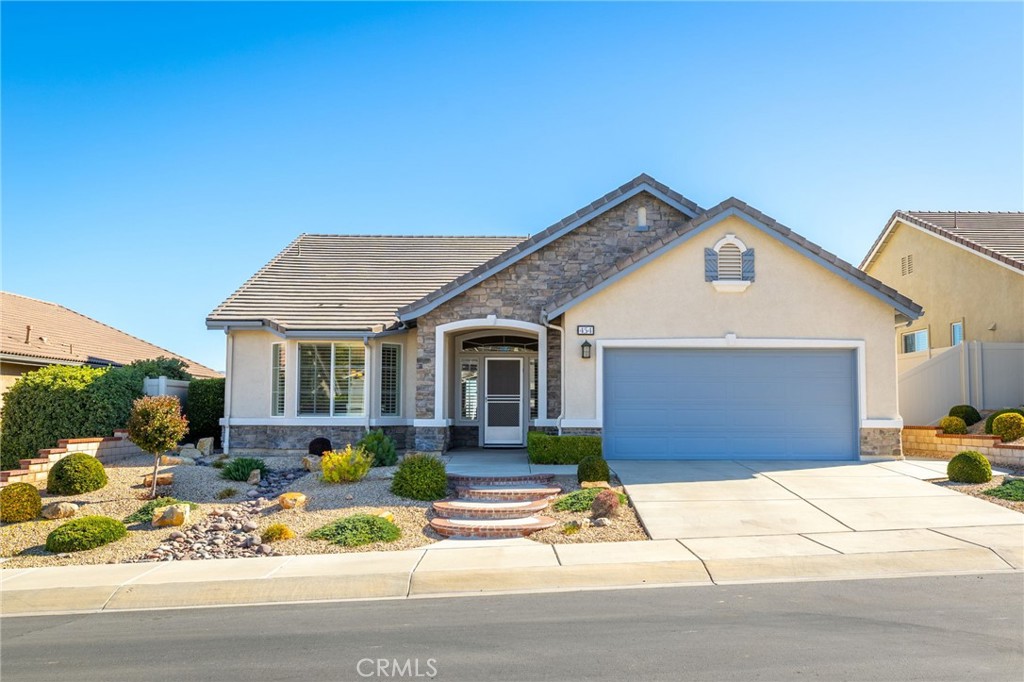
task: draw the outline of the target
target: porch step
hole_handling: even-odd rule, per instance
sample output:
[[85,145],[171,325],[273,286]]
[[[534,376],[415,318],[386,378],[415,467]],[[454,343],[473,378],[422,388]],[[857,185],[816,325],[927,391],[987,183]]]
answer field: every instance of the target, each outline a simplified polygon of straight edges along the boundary
[[450,499],[433,503],[434,513],[439,517],[450,519],[519,519],[528,518],[545,510],[549,505],[549,500],[535,500],[499,502],[483,500],[468,500]]
[[439,534],[446,537],[495,538],[507,538],[524,537],[538,531],[553,527],[557,522],[552,518],[541,516],[532,516],[527,518],[517,519],[462,519],[435,518],[430,521],[431,527]]
[[562,492],[562,487],[555,485],[547,486],[526,484],[518,485],[479,485],[473,484],[456,486],[457,495],[460,499],[469,500],[489,500],[502,502],[515,501],[550,500]]
[[514,485],[530,483],[541,484],[551,483],[555,474],[507,474],[481,475],[449,473],[447,477],[452,486],[483,485]]

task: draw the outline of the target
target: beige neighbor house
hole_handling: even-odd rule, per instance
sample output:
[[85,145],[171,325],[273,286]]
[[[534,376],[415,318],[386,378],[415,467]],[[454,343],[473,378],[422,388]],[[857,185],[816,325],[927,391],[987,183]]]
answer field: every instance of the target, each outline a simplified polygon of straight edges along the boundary
[[610,459],[714,459],[725,458],[838,459],[899,454],[901,421],[897,405],[895,323],[917,319],[922,309],[906,297],[734,198],[707,210],[644,174],[531,237],[375,237],[302,234],[210,314],[206,324],[227,334],[227,386],[224,443],[233,452],[262,449],[304,451],[313,437],[324,436],[338,444],[356,440],[370,427],[382,427],[404,447],[435,451],[457,446],[522,447],[530,428],[566,434],[602,434],[605,454]]
[[944,415],[952,403],[970,403],[982,409],[1016,406],[1024,402],[1024,212],[945,212],[895,211],[861,264],[863,271],[910,296],[924,307],[924,315],[899,329],[896,340],[900,378],[901,412],[912,423],[930,423]]
[[219,372],[121,331],[60,305],[7,292],[0,292],[0,368],[2,375],[0,391],[5,392],[25,373],[53,364],[101,367],[126,365],[136,360],[150,359],[162,356],[176,358],[186,363],[186,370],[196,377],[203,378],[223,376]]

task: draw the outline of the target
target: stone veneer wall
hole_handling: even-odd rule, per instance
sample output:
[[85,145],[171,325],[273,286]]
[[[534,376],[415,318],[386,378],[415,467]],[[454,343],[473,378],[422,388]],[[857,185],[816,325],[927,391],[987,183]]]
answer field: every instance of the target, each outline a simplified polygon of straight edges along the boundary
[[71,454],[82,452],[95,457],[105,464],[141,454],[142,450],[129,440],[127,430],[116,430],[112,437],[62,439],[58,441],[58,447],[38,450],[39,457],[19,460],[20,468],[0,472],[0,487],[19,482],[31,483],[37,487],[45,487],[50,468],[58,461]]
[[860,456],[876,456],[902,458],[903,454],[901,443],[901,428],[860,428]]
[[[307,453],[309,444],[315,437],[327,437],[335,448],[343,448],[350,443],[354,444],[364,436],[367,430],[361,426],[289,426],[285,425],[255,426],[232,425],[230,429],[230,439],[229,444],[231,454],[261,453],[271,455],[275,454],[286,455]],[[412,448],[412,426],[383,426],[372,428],[379,428],[396,441],[396,449],[400,451]]]
[[910,456],[935,458],[948,460],[960,452],[967,450],[973,450],[979,452],[988,458],[992,464],[1015,468],[1024,468],[1024,446],[1004,444],[998,436],[964,434],[966,435],[946,434],[940,428],[925,426],[905,426],[902,436],[904,454]]
[[[441,305],[417,320],[418,355],[417,360],[416,415],[421,419],[434,418],[435,330],[438,325],[466,319],[485,318],[489,315],[539,324],[541,312],[551,300],[571,290],[626,256],[675,233],[689,218],[647,193],[641,193],[592,220]],[[549,329],[546,410],[541,419],[558,417],[561,401],[559,341],[557,332]],[[416,447],[423,450],[434,449],[442,443],[435,426],[416,429]],[[636,229],[637,210],[646,207],[649,228],[643,232]]]

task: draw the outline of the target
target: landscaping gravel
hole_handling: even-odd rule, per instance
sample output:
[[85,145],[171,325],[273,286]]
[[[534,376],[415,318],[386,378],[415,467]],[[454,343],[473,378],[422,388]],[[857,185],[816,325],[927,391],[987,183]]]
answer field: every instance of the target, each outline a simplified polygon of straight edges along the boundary
[[[566,544],[632,541],[650,539],[641,524],[634,508],[630,505],[620,505],[617,515],[611,519],[611,524],[603,527],[593,525],[589,512],[571,512],[555,511],[553,505],[542,514],[558,521],[556,526],[529,536],[531,540],[548,544]],[[555,482],[563,488],[563,495],[581,489],[575,477],[556,477]],[[613,478],[612,489],[621,492],[625,492],[619,481]],[[566,526],[575,525],[579,528],[575,532],[565,533]]]
[[[1003,482],[1005,476],[997,475],[993,475],[992,480],[986,483],[978,484],[955,483],[947,480],[936,482],[937,485],[950,488],[959,492],[974,496],[989,502],[1020,512],[1024,513],[1024,501],[1020,501],[1006,500],[984,494],[984,491],[997,487]],[[1014,478],[1019,478],[1024,474],[1024,470],[1020,470],[1015,472]]]

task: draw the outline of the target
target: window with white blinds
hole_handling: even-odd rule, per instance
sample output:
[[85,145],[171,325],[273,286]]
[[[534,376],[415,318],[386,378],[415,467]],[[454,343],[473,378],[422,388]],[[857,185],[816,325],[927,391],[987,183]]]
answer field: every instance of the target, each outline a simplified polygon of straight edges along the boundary
[[380,416],[400,416],[401,410],[401,379],[402,369],[401,365],[402,353],[402,346],[398,344],[382,344],[381,351],[380,400]]
[[299,387],[298,414],[306,415],[361,416],[365,414],[365,347],[361,344],[299,344]]
[[529,358],[529,406],[531,419],[537,419],[539,413],[538,390],[538,371],[539,365],[537,356]]
[[281,343],[277,343],[271,345],[272,355],[272,363],[271,412],[272,416],[283,416],[285,408],[285,344]]
[[718,280],[742,280],[742,253],[739,247],[733,244],[725,244],[718,250]]
[[460,363],[460,418],[467,421],[473,421],[477,420],[478,402],[478,391],[479,361],[475,358],[463,358]]

